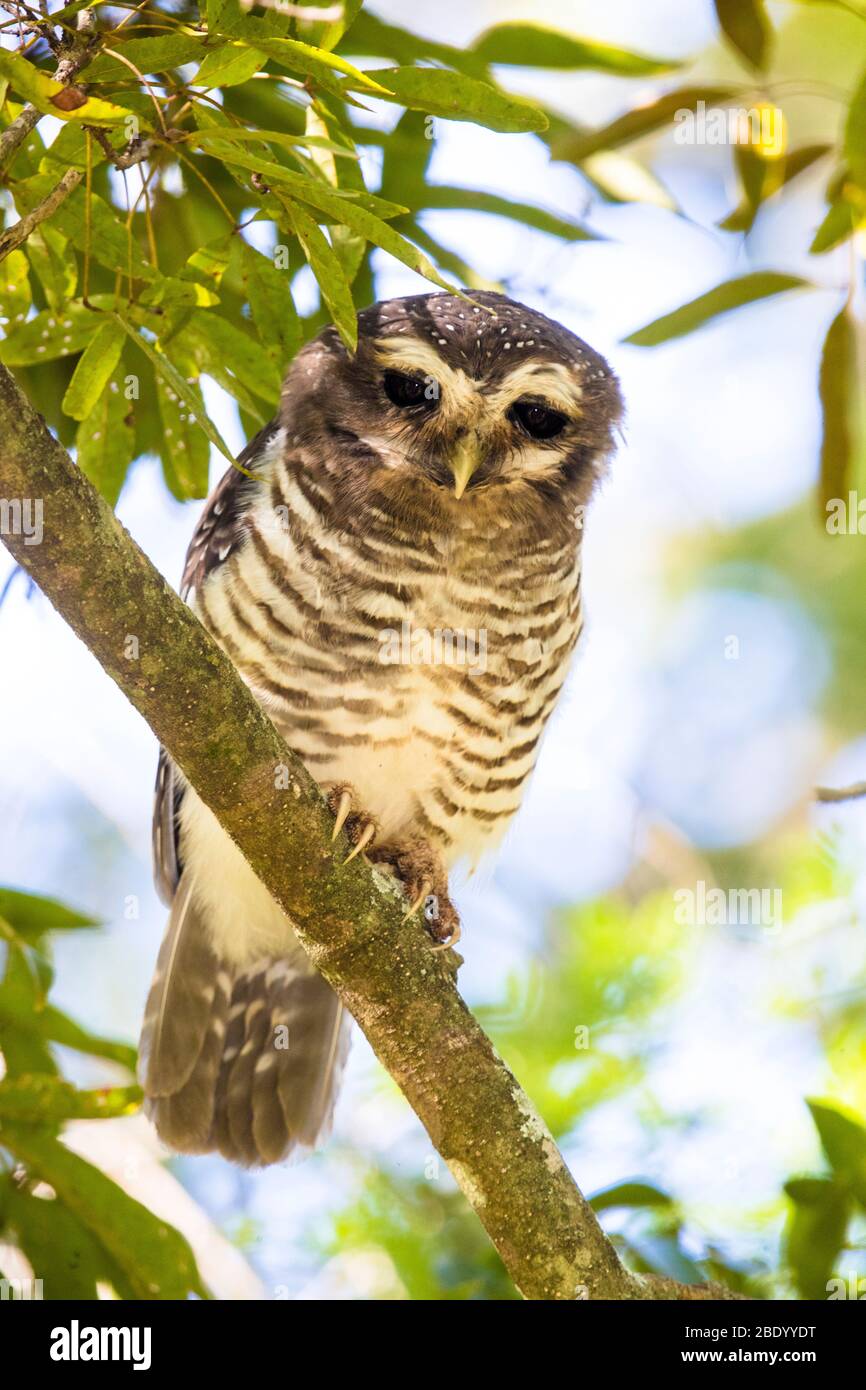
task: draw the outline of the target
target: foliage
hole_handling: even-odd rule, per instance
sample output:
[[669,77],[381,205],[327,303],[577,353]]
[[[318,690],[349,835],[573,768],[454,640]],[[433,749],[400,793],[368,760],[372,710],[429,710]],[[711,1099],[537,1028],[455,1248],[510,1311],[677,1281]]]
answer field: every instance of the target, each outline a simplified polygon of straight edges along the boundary
[[82,1089],[61,1078],[54,1050],[57,1044],[134,1071],[135,1051],[124,1044],[93,1036],[47,1001],[53,979],[49,940],[52,932],[95,928],[95,921],[51,900],[2,887],[0,891],[0,932],[6,961],[0,979],[0,1050],[5,1068],[0,1083],[0,1240],[17,1245],[27,1258],[46,1299],[95,1299],[102,1284],[124,1299],[174,1299],[204,1292],[192,1254],[182,1235],[152,1214],[97,1168],[66,1147],[59,1136],[66,1121],[111,1119],[135,1112],[141,1101],[137,1085],[111,1085],[95,1090]]

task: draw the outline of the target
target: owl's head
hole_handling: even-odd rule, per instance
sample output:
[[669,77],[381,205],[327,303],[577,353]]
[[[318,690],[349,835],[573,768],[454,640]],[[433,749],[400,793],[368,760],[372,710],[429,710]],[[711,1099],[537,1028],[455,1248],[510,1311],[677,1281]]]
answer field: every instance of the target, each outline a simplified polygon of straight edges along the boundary
[[419,506],[438,511],[444,520],[493,507],[524,515],[537,504],[549,517],[552,503],[560,502],[566,510],[587,499],[613,445],[613,431],[623,415],[618,382],[603,358],[574,334],[542,314],[497,293],[467,291],[468,301],[443,292],[379,302],[359,314],[358,350],[352,355],[331,327],[299,353],[284,383],[282,420],[302,444],[314,447],[355,503],[378,493],[394,508]]

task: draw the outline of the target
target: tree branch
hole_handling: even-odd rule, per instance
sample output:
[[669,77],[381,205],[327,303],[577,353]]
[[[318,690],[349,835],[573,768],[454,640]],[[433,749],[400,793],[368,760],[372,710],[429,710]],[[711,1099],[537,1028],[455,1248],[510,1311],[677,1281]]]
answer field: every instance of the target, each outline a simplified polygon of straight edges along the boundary
[[[631,1274],[622,1264],[568,1171],[547,1129],[458,994],[448,953],[435,954],[418,918],[403,923],[404,899],[398,887],[359,858],[345,865],[348,842],[329,843],[333,823],[314,780],[278,735],[229,661],[142,553],[24,397],[7,371],[0,366],[0,497],[41,503],[42,535],[5,534],[8,547],[146,720],[294,923],[304,947],[364,1031],[380,1060],[403,1091],[483,1224],[523,1296],[542,1300],[735,1298],[719,1285],[692,1287]],[[138,659],[127,659],[131,635],[138,637]]]

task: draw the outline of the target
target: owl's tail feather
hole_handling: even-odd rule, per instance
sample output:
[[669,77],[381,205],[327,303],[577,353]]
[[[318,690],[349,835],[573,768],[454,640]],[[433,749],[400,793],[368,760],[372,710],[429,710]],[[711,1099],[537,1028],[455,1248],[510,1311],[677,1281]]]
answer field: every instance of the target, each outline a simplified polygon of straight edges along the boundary
[[147,1109],[163,1141],[175,1150],[194,1154],[215,1151],[244,1166],[264,1165],[284,1160],[293,1150],[313,1148],[329,1131],[338,1087],[348,1051],[350,1022],[337,996],[300,952],[289,959],[266,957],[243,969],[218,960],[188,884],[181,878],[147,1003],[140,1050],[140,1068]]

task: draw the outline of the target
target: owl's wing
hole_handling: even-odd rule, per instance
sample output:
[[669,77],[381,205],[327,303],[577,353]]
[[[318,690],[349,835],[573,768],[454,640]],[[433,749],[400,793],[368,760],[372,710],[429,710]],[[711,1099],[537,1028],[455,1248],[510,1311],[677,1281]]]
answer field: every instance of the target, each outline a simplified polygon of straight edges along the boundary
[[[185,600],[199,587],[210,572],[225,561],[242,537],[251,481],[235,466],[228,469],[212,493],[195,529],[186,557],[180,594]],[[176,768],[164,749],[160,748],[155,789],[152,840],[155,885],[162,901],[170,906],[176,891],[182,869],[178,841],[178,817],[183,794],[183,787]],[[238,457],[238,462],[251,473],[259,465],[280,428],[278,420],[274,420],[264,427],[247,445]]]

